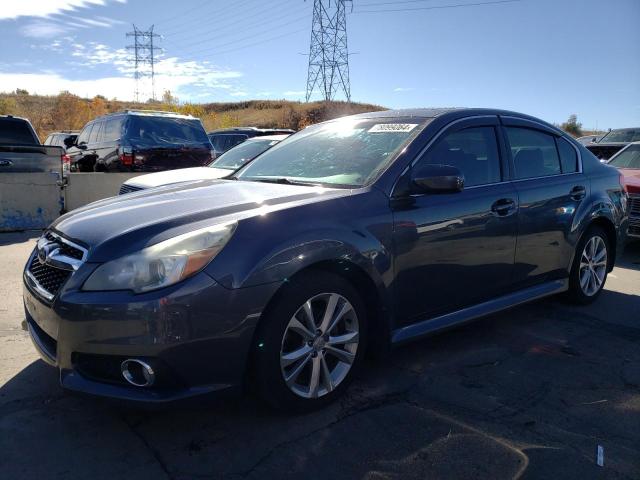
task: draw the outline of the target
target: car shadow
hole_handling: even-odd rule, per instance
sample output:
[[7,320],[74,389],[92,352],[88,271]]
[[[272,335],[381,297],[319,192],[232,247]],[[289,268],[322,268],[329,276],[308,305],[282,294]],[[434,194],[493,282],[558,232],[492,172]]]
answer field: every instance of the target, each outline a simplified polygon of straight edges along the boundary
[[39,238],[42,234],[42,230],[25,230],[27,231],[13,232],[0,232],[0,246],[10,245],[27,242],[33,239]]
[[0,444],[10,461],[0,466],[0,477],[72,475],[111,478],[123,476],[185,478],[350,478],[515,478],[524,473],[533,478],[592,478],[603,474],[595,462],[596,445],[604,445],[610,474],[632,478],[640,464],[640,410],[640,327],[637,316],[640,296],[605,290],[594,305],[576,308],[556,298],[539,301],[401,347],[377,360],[368,360],[362,373],[340,400],[319,411],[305,414],[272,411],[250,395],[211,403],[155,409],[143,409],[96,399],[63,394],[58,386],[56,370],[36,360],[0,386],[0,429],[10,433]]

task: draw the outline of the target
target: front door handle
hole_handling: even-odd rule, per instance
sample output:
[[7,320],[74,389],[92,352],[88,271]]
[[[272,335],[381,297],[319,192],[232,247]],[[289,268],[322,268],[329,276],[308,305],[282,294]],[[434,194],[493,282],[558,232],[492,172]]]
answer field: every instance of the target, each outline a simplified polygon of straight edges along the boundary
[[506,198],[498,200],[492,205],[491,210],[496,215],[505,217],[514,214],[516,211],[516,202],[512,199]]
[[576,186],[571,190],[570,195],[570,197],[574,200],[578,201],[584,199],[586,195],[586,188],[583,186]]

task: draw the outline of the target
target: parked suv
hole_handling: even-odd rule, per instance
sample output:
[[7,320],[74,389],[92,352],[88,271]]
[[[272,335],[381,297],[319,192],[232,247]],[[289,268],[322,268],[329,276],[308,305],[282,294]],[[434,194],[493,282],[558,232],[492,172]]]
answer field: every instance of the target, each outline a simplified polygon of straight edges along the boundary
[[67,152],[71,159],[72,169],[83,172],[94,171],[138,171],[149,172],[208,165],[213,157],[212,147],[200,120],[194,117],[167,112],[140,110],[129,110],[97,118],[88,123],[79,134],[75,143]]
[[79,131],[64,131],[60,132],[54,132],[49,134],[45,140],[43,144],[45,145],[58,146],[66,150],[71,147],[75,143],[79,133]]
[[285,134],[289,135],[296,132],[290,129],[269,129],[250,127],[234,127],[236,128],[221,129],[212,131],[207,134],[212,144],[216,158],[230,149],[250,138],[258,136],[277,135]]
[[24,270],[24,294],[28,329],[44,360],[58,367],[60,383],[67,389],[133,401],[162,402],[238,389],[246,382],[267,401],[289,411],[316,408],[340,396],[359,368],[367,349],[378,351],[529,301],[560,293],[583,305],[597,299],[623,245],[627,229],[627,196],[620,171],[601,163],[580,144],[550,124],[522,114],[490,109],[389,111],[355,115],[309,127],[261,154],[229,179],[161,187],[99,201],[58,218],[39,240]]

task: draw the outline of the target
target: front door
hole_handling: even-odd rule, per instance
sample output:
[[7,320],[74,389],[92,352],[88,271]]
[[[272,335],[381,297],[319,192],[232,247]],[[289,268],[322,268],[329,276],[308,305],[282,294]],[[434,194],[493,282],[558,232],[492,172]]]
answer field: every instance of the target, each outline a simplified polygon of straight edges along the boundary
[[511,280],[516,243],[518,200],[514,185],[507,180],[504,144],[501,139],[497,117],[488,116],[457,123],[443,134],[412,167],[417,170],[422,164],[443,164],[456,166],[465,175],[465,186],[461,192],[452,193],[415,194],[405,201],[391,202],[394,213],[394,237],[396,281],[394,287],[396,317],[399,327],[483,301],[508,291]]

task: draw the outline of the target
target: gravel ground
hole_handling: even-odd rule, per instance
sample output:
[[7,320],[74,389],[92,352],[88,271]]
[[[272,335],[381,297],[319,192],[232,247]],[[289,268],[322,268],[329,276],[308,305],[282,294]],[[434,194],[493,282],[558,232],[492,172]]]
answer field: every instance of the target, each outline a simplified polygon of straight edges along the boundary
[[[631,245],[607,282],[606,290],[593,306],[576,308],[554,298],[521,307],[395,350],[387,359],[370,363],[342,400],[321,411],[299,416],[276,414],[249,397],[191,408],[137,411],[94,399],[65,395],[57,385],[56,371],[39,360],[22,326],[21,270],[39,232],[0,235],[0,427],[0,478],[182,479],[191,478],[423,479],[455,478],[640,479],[640,244]],[[596,465],[597,446],[604,448],[604,466]]]

